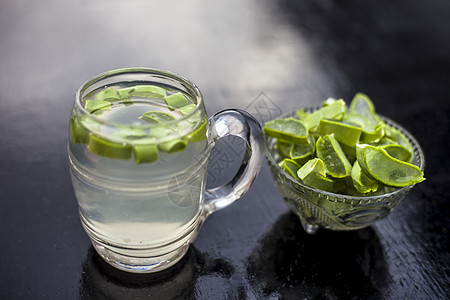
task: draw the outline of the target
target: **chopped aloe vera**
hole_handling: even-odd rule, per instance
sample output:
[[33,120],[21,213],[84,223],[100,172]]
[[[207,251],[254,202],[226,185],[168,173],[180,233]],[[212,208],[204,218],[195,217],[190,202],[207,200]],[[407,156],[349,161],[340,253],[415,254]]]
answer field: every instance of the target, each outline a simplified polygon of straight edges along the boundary
[[149,112],[145,112],[139,119],[146,121],[152,124],[154,124],[172,121],[177,119],[175,117],[168,113],[159,111],[147,111]]
[[[194,99],[174,88],[170,88],[149,84],[131,85],[132,82],[116,83],[112,88],[107,86],[91,92],[83,98],[84,108],[97,118],[85,117],[81,120],[71,119],[70,128],[73,143],[84,144],[90,152],[106,158],[127,160],[133,157],[135,164],[148,163],[153,163],[163,156],[186,150],[204,149],[207,137],[208,121],[203,114],[203,109],[195,110],[196,106]],[[185,155],[173,156],[175,160]],[[192,147],[188,148],[188,143],[193,143]]]
[[117,90],[118,95],[119,95],[122,100],[126,99],[130,99],[132,93],[135,89],[134,87],[130,87],[128,88],[122,88]]
[[384,135],[384,125],[382,121],[377,121],[373,118],[368,118],[356,112],[350,112],[345,116],[344,120],[350,122],[358,124],[362,127],[362,133],[360,139],[361,143],[374,143],[379,141]]
[[84,128],[90,132],[97,132],[100,130],[101,126],[97,121],[89,117],[81,117],[78,121],[80,126],[84,127]]
[[132,95],[137,97],[156,98],[161,98],[165,97],[166,93],[166,90],[160,87],[152,85],[139,85],[132,87],[135,89],[132,91]]
[[282,140],[286,142],[291,143],[308,144],[308,133],[306,128],[304,124],[300,121],[296,119],[292,118],[286,118],[284,119],[279,119],[265,123],[263,130],[266,135]]
[[132,150],[133,150],[134,159],[136,164],[149,163],[153,163],[157,161],[158,161],[159,157],[158,151],[158,147],[154,138],[146,138],[144,139],[138,140],[134,142]]
[[174,140],[158,144],[158,149],[164,152],[171,153],[182,151],[186,148],[188,142],[182,139],[176,139]]
[[111,110],[111,102],[102,100],[88,100],[90,99],[86,100],[85,107],[86,110],[92,113],[95,113],[99,111]]
[[298,163],[291,159],[285,158],[279,164],[280,168],[281,168],[287,173],[293,177],[298,180],[297,172],[300,167],[300,166]]
[[329,192],[336,192],[335,183],[333,180],[323,176],[317,173],[313,172],[312,173],[305,177],[302,181],[307,185],[317,189]]
[[342,212],[342,211],[352,207],[351,203],[340,202],[336,202],[326,197],[322,197],[318,199],[318,205],[322,210],[323,211],[331,217],[334,218]]
[[303,119],[304,123],[309,130],[315,132],[322,119],[329,119],[342,120],[346,110],[345,102],[341,99],[331,103],[312,113]]
[[109,102],[121,100],[115,89],[111,88],[108,88],[104,90],[99,92],[94,96],[94,100],[103,101],[109,101]]
[[145,121],[151,124],[160,124],[161,122],[161,121],[148,115],[145,115],[145,114],[138,118]]
[[276,143],[275,148],[281,159],[287,158],[291,158],[291,156],[290,152],[293,145],[294,144],[283,142],[285,141],[277,140]]
[[362,93],[357,93],[352,100],[350,106],[349,110],[350,114],[357,114],[361,116],[367,120],[368,124],[373,128],[377,125],[380,120],[380,118],[376,115],[375,110],[373,103],[368,96]]
[[384,125],[380,122],[373,128],[368,129],[363,127],[362,132],[360,139],[361,144],[362,143],[375,143],[381,140],[385,133],[384,132]]
[[196,104],[192,103],[193,104],[189,104],[181,107],[179,109],[182,114],[185,115],[192,111],[196,106]]
[[302,165],[310,159],[313,158],[314,153],[315,149],[315,143],[314,139],[311,134],[308,136],[309,142],[310,143],[306,144],[292,144],[292,145],[289,151],[289,157],[293,160],[297,162],[298,164]]
[[330,192],[333,192],[335,189],[335,185],[334,181],[326,177],[325,176],[325,169],[323,161],[318,158],[310,160],[306,163],[297,171],[297,175],[305,184],[314,188]]
[[[337,100],[330,98],[323,102],[321,108],[312,113],[307,113],[303,108],[295,112],[298,119],[288,118],[278,119],[267,122],[263,127],[265,135],[276,139],[275,148],[277,153],[275,157],[279,163],[280,168],[287,169],[287,162],[293,161],[300,166],[297,172],[298,178],[306,184],[323,190],[352,195],[378,194],[391,191],[397,188],[418,183],[424,180],[423,174],[417,166],[412,163],[414,158],[410,141],[402,132],[381,119],[376,113],[373,103],[367,95],[358,92],[352,100],[348,112],[342,99]],[[308,136],[316,139],[315,147],[308,143]]]
[[338,99],[340,100],[331,97],[329,98],[328,98],[322,102],[322,107],[325,107],[333,104],[337,102],[337,101],[341,101],[344,102],[344,106],[345,104],[345,103],[342,99]]
[[126,88],[118,89],[117,92],[120,98],[125,105],[129,105],[133,104],[131,97],[132,94],[135,89],[134,87],[128,87],[130,88]]
[[424,180],[423,173],[417,166],[394,158],[387,153],[382,147],[378,147],[367,145],[357,145],[357,158],[362,170],[371,177],[389,186],[402,187],[418,183]]
[[309,173],[314,172],[315,172],[323,176],[325,176],[325,166],[323,162],[320,158],[314,158],[305,163],[298,171],[297,174],[300,179],[302,179],[306,177]]
[[180,92],[167,96],[164,97],[164,101],[165,101],[169,108],[174,109],[182,107],[188,105],[188,101],[186,97]]
[[365,193],[376,192],[379,186],[378,182],[372,179],[363,172],[362,171],[358,161],[355,161],[352,168],[351,172],[351,176],[353,183],[353,185],[357,191],[363,194]]
[[357,113],[348,112],[350,113],[346,114],[343,120],[358,124],[362,126],[362,128],[366,129],[369,128],[373,128],[374,126],[367,118]]
[[74,143],[85,144],[87,143],[89,136],[89,132],[85,127],[80,124],[78,120],[74,117],[71,117],[70,122],[70,128],[72,139]]
[[350,122],[346,121],[340,121],[325,119],[321,119],[318,131],[321,135],[335,134],[334,135],[337,141],[348,146],[353,147],[358,143],[362,132],[361,126],[355,123]]
[[336,178],[341,178],[345,177],[350,176],[351,171],[352,167],[346,156],[343,151],[338,142],[335,138],[333,133],[319,138],[316,143],[316,148],[317,156],[323,161],[325,165],[326,173]]
[[410,162],[412,157],[412,152],[405,147],[401,145],[397,144],[391,144],[387,145],[381,146],[389,155],[399,160],[406,162]]
[[202,124],[198,126],[193,133],[188,135],[187,137],[187,141],[190,142],[199,142],[205,140],[207,137],[207,131],[208,125],[207,127],[208,122],[206,118],[200,123]]
[[127,159],[131,158],[131,148],[128,144],[124,143],[117,143],[109,141],[101,137],[95,135],[91,135],[89,139],[88,148],[91,152],[101,156],[117,159]]
[[383,146],[387,145],[396,144],[397,146],[397,143],[389,138],[385,135],[380,139],[380,140],[376,142],[368,143],[367,144],[374,146]]
[[410,151],[412,152],[412,148],[410,143],[408,139],[398,130],[390,126],[386,125],[385,124],[385,129],[386,137],[392,140],[396,143],[404,147]]
[[304,109],[300,109],[296,111],[296,114],[298,118],[300,121],[304,121],[304,119],[306,119],[309,115]]

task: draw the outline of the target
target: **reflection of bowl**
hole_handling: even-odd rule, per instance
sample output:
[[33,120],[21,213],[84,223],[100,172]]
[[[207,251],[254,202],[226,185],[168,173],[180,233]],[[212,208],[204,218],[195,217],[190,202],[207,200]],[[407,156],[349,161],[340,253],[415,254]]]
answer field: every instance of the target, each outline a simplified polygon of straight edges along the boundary
[[[376,221],[386,216],[399,205],[413,186],[409,186],[401,188],[391,188],[383,193],[369,196],[352,196],[332,193],[323,191],[310,187],[295,179],[278,166],[279,156],[275,148],[276,139],[266,136],[266,154],[269,166],[277,189],[292,211],[298,215],[305,231],[312,234],[316,232],[319,227],[334,230],[354,230],[363,228],[369,226]],[[392,121],[387,118],[380,116],[385,123],[395,128],[401,132],[408,138],[413,150],[413,163],[419,167],[423,173],[425,165],[425,158],[422,150],[419,144],[413,136],[401,126]],[[281,118],[292,117],[296,116],[296,112],[292,112],[279,117]],[[310,109],[306,111],[314,111],[314,109]]]
[[[388,281],[389,272],[383,249],[376,231],[369,227],[358,231],[339,232],[323,231],[314,236],[310,236],[302,230],[298,217],[291,212],[287,212],[280,216],[258,242],[247,259],[246,269],[250,284],[260,299],[276,298],[270,296],[277,295],[276,299],[374,299],[383,298],[379,290],[379,283]],[[334,248],[330,252],[330,245],[340,245]]]

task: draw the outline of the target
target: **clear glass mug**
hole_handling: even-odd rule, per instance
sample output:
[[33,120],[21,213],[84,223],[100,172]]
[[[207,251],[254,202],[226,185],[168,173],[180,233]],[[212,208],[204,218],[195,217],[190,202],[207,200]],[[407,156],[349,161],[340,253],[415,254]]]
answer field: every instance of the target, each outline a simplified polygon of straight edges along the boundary
[[[172,266],[182,258],[197,235],[206,217],[213,212],[229,205],[238,199],[249,189],[259,170],[263,159],[264,147],[263,133],[259,124],[251,115],[241,110],[225,110],[208,119],[201,92],[195,85],[179,75],[160,70],[144,68],[126,68],[112,71],[99,75],[83,84],[76,93],[70,120],[68,151],[73,188],[78,202],[81,222],[95,249],[108,263],[122,270],[138,273],[156,272]],[[246,142],[244,158],[235,176],[228,183],[213,189],[205,189],[209,156],[216,140],[229,135],[240,137]]]

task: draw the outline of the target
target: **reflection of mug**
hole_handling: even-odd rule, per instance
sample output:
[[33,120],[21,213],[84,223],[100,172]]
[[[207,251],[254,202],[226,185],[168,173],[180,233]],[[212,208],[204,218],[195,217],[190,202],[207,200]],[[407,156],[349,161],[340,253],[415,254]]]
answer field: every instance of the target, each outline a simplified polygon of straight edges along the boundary
[[[76,94],[71,116],[68,148],[73,187],[78,201],[81,221],[97,252],[108,262],[117,268],[132,272],[145,273],[166,269],[181,259],[196,236],[205,218],[211,213],[230,204],[240,198],[249,188],[260,168],[263,156],[263,138],[260,126],[252,116],[242,110],[229,110],[223,111],[208,119],[201,93],[196,86],[180,76],[163,71],[141,68],[131,68],[107,72],[83,84]],[[235,176],[229,183],[207,191],[205,186],[209,154],[216,140],[229,135],[237,136],[246,141],[245,154],[241,165]]]
[[108,265],[90,248],[83,266],[80,289],[80,299],[94,299],[98,300],[105,299],[190,299],[194,296],[196,255],[195,247],[191,247],[183,258],[179,263],[173,267],[157,273],[145,274],[134,274],[123,272]]
[[211,257],[197,250],[195,246],[191,246],[184,257],[175,266],[157,273],[139,274],[127,273],[112,267],[103,261],[90,246],[83,265],[80,283],[79,298],[85,300],[91,299],[100,300],[106,299],[110,300],[117,299],[162,299],[167,300],[190,299],[196,299],[199,294],[204,296],[210,290],[217,288],[217,284],[221,283],[220,292],[224,292],[231,299],[239,298],[239,286],[232,285],[230,277],[236,272],[228,261],[221,258]]

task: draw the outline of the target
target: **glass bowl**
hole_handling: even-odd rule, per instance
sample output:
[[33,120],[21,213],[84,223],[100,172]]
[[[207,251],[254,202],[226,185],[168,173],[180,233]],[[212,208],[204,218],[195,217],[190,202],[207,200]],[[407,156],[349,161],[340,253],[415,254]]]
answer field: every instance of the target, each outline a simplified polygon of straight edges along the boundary
[[[369,226],[378,220],[386,216],[397,207],[414,186],[409,186],[401,188],[388,187],[380,193],[368,196],[352,196],[327,192],[310,187],[295,179],[278,166],[280,159],[275,148],[276,139],[265,136],[266,148],[266,155],[270,170],[276,186],[280,194],[291,210],[299,216],[302,225],[305,231],[310,234],[314,234],[319,228],[340,231],[358,230]],[[409,141],[413,150],[413,163],[419,167],[423,173],[425,164],[425,158],[422,150],[418,142],[411,134],[398,124],[383,116],[379,116],[385,123],[393,127],[403,133]],[[281,118],[292,117],[296,118],[296,111],[278,117]],[[319,108],[311,108],[304,111],[312,112]]]

